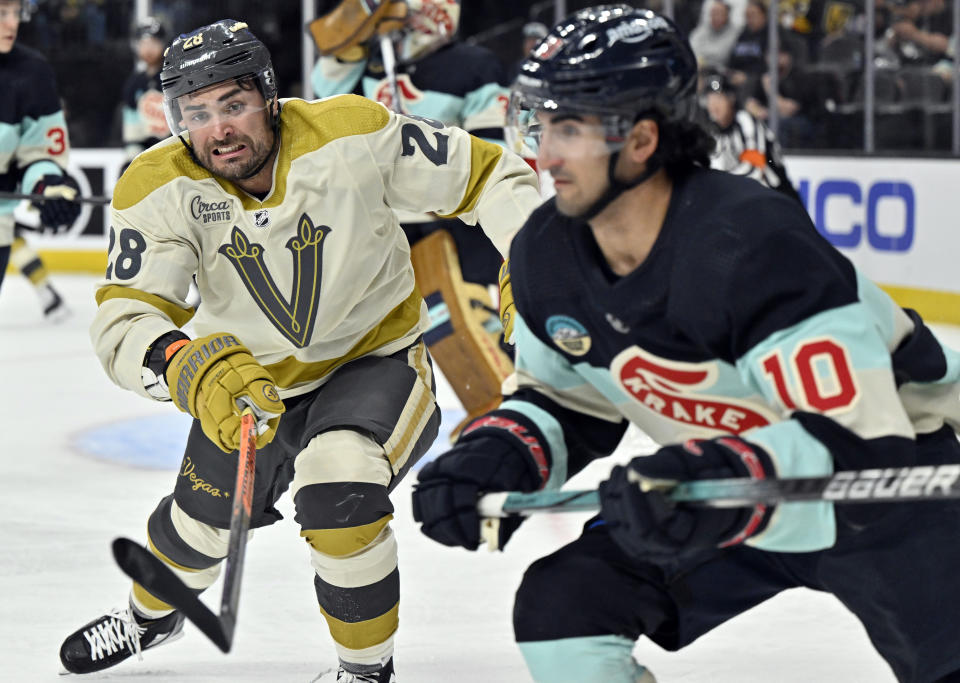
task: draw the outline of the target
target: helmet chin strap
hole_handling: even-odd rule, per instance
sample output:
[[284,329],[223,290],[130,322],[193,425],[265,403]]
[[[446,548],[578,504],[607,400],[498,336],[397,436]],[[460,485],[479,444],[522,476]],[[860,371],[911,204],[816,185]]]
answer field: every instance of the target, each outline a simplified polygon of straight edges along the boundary
[[652,158],[647,161],[645,170],[633,179],[625,183],[616,179],[614,172],[616,164],[619,158],[620,150],[610,154],[607,171],[608,179],[608,187],[602,195],[585,211],[577,217],[587,221],[592,220],[623,193],[643,183],[660,169],[661,165],[658,160]]

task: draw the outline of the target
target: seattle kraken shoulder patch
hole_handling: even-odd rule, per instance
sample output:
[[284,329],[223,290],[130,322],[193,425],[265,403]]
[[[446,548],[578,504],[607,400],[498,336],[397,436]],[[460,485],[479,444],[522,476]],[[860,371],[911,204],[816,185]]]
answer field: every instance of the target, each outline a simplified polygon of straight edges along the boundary
[[584,325],[569,316],[559,315],[549,316],[546,322],[546,331],[555,344],[564,351],[575,356],[585,355],[591,348],[591,339]]

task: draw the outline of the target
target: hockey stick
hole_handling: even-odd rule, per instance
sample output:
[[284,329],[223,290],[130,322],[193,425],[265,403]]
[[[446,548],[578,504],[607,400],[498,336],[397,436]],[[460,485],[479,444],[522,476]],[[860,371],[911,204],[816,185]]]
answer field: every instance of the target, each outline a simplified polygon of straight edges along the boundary
[[403,113],[401,95],[397,79],[396,68],[396,58],[394,49],[392,36],[389,34],[380,35],[380,47],[384,71],[387,77],[392,99],[392,109],[397,113]]
[[[41,202],[64,199],[63,197],[47,197],[41,194],[35,194],[15,192],[0,191],[0,200],[29,200],[35,202]],[[110,197],[102,196],[83,196],[79,195],[69,201],[99,205],[109,205],[112,200]]]
[[[824,501],[839,503],[869,503],[960,499],[960,464],[842,471],[826,477],[793,478],[758,480],[742,478],[699,480],[679,482],[646,479],[632,472],[630,478],[645,490],[661,489],[673,502],[683,502],[718,508],[745,507],[761,503]],[[513,515],[528,515],[539,512],[564,512],[595,511],[600,508],[597,490],[580,490],[554,491],[489,493],[478,500],[478,512],[482,518],[495,518]]]
[[237,612],[245,551],[250,522],[255,468],[257,422],[248,403],[241,414],[241,439],[236,484],[234,489],[222,596],[219,615],[214,614],[160,559],[143,546],[129,539],[119,538],[113,542],[113,555],[121,569],[148,592],[179,611],[192,622],[225,653],[230,651],[237,619]]

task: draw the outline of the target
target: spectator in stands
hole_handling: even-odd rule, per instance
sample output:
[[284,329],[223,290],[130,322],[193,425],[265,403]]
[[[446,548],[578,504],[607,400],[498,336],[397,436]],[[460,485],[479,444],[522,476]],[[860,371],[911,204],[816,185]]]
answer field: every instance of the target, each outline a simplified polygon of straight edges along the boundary
[[798,200],[799,196],[788,178],[779,146],[772,131],[760,120],[739,105],[737,89],[723,74],[708,74],[703,79],[701,102],[709,118],[717,144],[711,157],[711,167],[738,175],[749,177]]
[[167,31],[159,20],[148,17],[145,21],[137,25],[133,34],[133,45],[138,61],[135,71],[128,78],[123,89],[123,140],[127,166],[137,154],[170,135],[164,113],[160,73],[167,41]]
[[762,0],[749,0],[745,12],[746,24],[734,43],[728,63],[730,80],[736,87],[744,87],[751,78],[759,76],[766,68],[766,53],[768,41],[768,15],[766,6]]
[[944,57],[947,53],[953,22],[951,9],[944,0],[916,0],[905,5],[902,11],[896,14],[886,35],[887,42],[895,51],[899,58],[901,65],[932,65]]
[[701,21],[691,34],[690,39],[691,46],[701,67],[716,68],[725,67],[730,58],[733,47],[738,38],[739,30],[730,22],[730,5],[724,0],[713,0],[710,4],[707,22]]
[[[778,91],[774,101],[778,107],[779,139],[786,148],[801,148],[813,146],[815,138],[815,123],[821,104],[817,98],[818,90],[814,81],[815,76],[807,73],[803,67],[796,64],[792,45],[781,44],[778,51]],[[762,121],[766,121],[769,116],[771,85],[769,74],[764,73],[748,92],[745,107],[749,112]]]

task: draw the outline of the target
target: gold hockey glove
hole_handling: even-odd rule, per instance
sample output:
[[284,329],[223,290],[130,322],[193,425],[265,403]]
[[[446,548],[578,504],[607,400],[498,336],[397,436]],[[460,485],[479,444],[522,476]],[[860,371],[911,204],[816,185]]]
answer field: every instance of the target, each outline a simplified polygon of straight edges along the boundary
[[199,419],[204,434],[223,451],[229,453],[239,448],[240,438],[241,407],[236,401],[243,396],[251,405],[260,423],[266,421],[267,428],[257,437],[257,447],[262,447],[273,439],[281,415],[285,410],[272,378],[267,371],[232,334],[216,333],[187,342],[173,355],[165,373],[172,400],[179,409]]
[[509,263],[509,258],[503,262],[499,272],[500,301],[499,312],[501,322],[503,329],[504,340],[509,344],[514,344],[514,326],[516,311],[511,281]]

